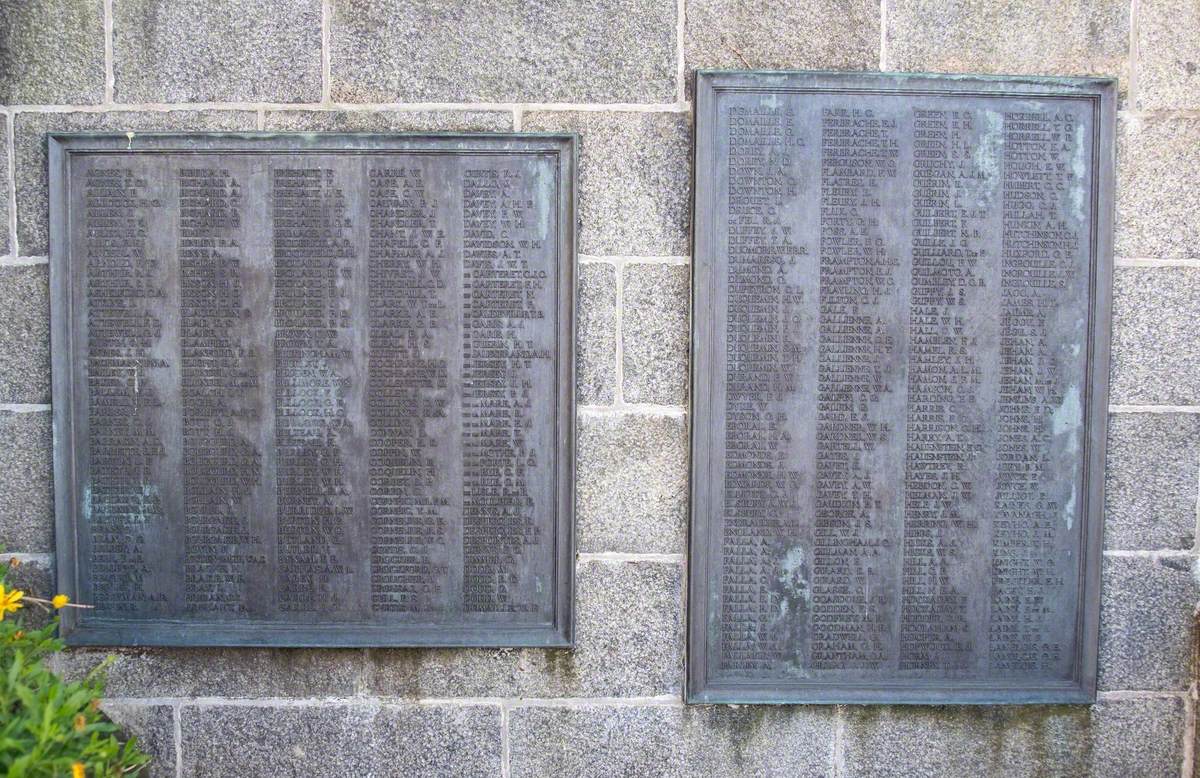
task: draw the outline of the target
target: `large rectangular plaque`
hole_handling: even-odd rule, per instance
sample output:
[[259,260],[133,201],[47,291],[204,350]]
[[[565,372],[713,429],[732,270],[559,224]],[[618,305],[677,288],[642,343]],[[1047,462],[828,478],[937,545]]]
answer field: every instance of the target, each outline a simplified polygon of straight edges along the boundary
[[66,614],[62,631],[72,644],[359,646],[412,645],[570,646],[572,638],[574,198],[574,138],[548,135],[55,135],[50,138],[51,260],[58,577],[61,589],[94,609]]
[[688,698],[692,702],[1087,702],[1095,698],[1101,522],[1111,286],[1114,83],[1108,80],[846,74],[709,72],[697,77],[692,501]]

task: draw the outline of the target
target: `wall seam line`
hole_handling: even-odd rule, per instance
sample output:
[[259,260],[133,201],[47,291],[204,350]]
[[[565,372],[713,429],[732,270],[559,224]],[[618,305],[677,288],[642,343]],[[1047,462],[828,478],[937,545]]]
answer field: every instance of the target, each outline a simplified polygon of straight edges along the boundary
[[103,105],[110,106],[115,102],[115,76],[114,51],[115,47],[114,40],[115,35],[114,28],[113,0],[103,0],[104,56],[105,82],[103,92]]
[[177,702],[172,705],[173,729],[173,734],[175,745],[175,770],[176,778],[183,778],[182,726],[182,702]]
[[261,108],[272,111],[338,111],[372,113],[384,111],[407,112],[451,111],[511,111],[517,109],[524,111],[567,112],[656,113],[687,113],[690,109],[690,103],[533,103],[507,102],[453,102],[347,103],[332,101],[326,102],[280,102],[260,101],[135,103],[79,104],[23,104],[8,106],[9,110],[19,113],[107,113],[117,111],[137,111],[150,112],[222,110],[255,110]]
[[331,88],[331,19],[332,9],[328,0],[322,0],[321,7],[321,105],[328,105],[332,103]]
[[1139,34],[1140,12],[1139,0],[1130,0],[1129,12],[1130,16],[1130,34],[1129,49],[1130,55],[1129,78],[1127,101],[1130,106],[1136,109],[1139,89],[1138,76],[1140,68],[1140,51]]
[[887,60],[887,22],[888,12],[887,0],[880,0],[880,12],[879,21],[880,25],[879,56],[879,68],[881,72],[886,72],[888,67]]
[[510,717],[510,711],[507,703],[501,702],[499,706],[500,713],[501,741],[501,778],[511,778],[511,754]]
[[684,50],[686,31],[686,0],[677,0],[676,13],[676,34],[677,38],[676,55],[676,95],[677,103],[682,107],[686,102],[686,59]]
[[8,222],[5,226],[9,241],[9,250],[13,257],[19,257],[17,214],[17,205],[15,187],[15,114],[10,108],[5,108],[5,114],[7,118],[7,129],[5,139],[7,161],[6,172],[6,189],[5,196],[8,202]]

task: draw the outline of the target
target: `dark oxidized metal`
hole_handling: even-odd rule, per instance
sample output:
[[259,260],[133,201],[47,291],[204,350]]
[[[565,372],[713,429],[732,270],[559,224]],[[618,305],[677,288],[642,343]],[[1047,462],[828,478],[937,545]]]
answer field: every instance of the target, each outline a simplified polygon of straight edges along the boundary
[[574,140],[572,136],[132,135],[49,137],[52,235],[51,259],[58,576],[61,589],[94,609],[65,615],[63,632],[72,644],[354,646],[413,645],[569,646],[572,640],[574,197]]
[[690,702],[1088,702],[1095,698],[1102,498],[1111,292],[1114,82],[1103,79],[709,72],[697,77],[692,505],[688,697]]

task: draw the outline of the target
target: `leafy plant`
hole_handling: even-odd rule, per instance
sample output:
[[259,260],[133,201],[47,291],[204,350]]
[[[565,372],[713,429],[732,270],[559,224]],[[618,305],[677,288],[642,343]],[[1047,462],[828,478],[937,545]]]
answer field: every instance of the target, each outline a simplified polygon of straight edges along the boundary
[[81,607],[69,603],[65,594],[46,600],[7,585],[8,574],[17,564],[15,559],[0,567],[0,774],[15,778],[47,778],[61,776],[73,778],[113,778],[138,774],[151,759],[139,750],[133,737],[122,743],[118,727],[105,717],[98,706],[104,687],[103,671],[108,663],[103,662],[79,682],[66,682],[47,668],[45,660],[65,646],[56,636],[57,615],[43,628],[26,627],[23,609],[27,603],[51,612],[67,607]]

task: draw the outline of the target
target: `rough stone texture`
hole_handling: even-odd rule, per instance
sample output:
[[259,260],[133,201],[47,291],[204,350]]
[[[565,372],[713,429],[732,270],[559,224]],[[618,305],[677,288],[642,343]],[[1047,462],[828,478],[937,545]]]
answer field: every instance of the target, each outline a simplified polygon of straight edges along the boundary
[[845,740],[846,774],[878,777],[929,778],[944,776],[984,775],[994,777],[1047,775],[1086,778],[1179,775],[1185,707],[1179,697],[1127,700],[1103,700],[1092,706],[964,707],[848,707]]
[[877,70],[880,56],[880,3],[875,0],[818,0],[802,3],[774,2],[770,0],[690,0],[686,5],[684,57],[690,97],[695,68]]
[[1122,92],[1126,86],[1129,69],[1130,3],[1126,0],[1094,0],[1067,3],[1056,0],[1023,0],[1019,2],[1000,2],[981,0],[947,3],[940,0],[889,0],[886,17],[886,69],[903,71],[1028,74],[1033,75],[1094,75],[1120,78]]
[[1200,107],[1200,6],[1191,0],[1139,0],[1137,32],[1138,38],[1138,54],[1136,107],[1143,109],[1192,109]]
[[695,777],[728,776],[795,778],[828,778],[836,774],[834,767],[834,743],[835,709],[831,706],[689,706],[683,710],[682,737],[686,758],[682,774]]
[[683,744],[680,737],[681,710],[675,707],[657,706],[599,706],[580,709],[545,707],[517,708],[510,713],[511,775],[532,778],[567,776],[575,778],[608,778],[612,776],[680,776],[683,762]]
[[1109,417],[1106,476],[1105,548],[1114,549],[1189,549],[1193,546],[1197,521],[1198,479],[1200,475],[1200,414],[1117,413]]
[[630,262],[624,267],[622,333],[623,397],[625,402],[674,405],[687,404],[689,375],[690,266]]
[[0,257],[9,254],[12,250],[10,237],[10,212],[11,178],[8,174],[9,159],[8,140],[10,125],[10,117],[6,114],[0,116],[0,178],[4,183],[0,187]]
[[252,111],[206,111],[175,110],[171,111],[119,111],[107,113],[74,112],[68,113],[19,113],[15,122],[15,182],[16,188],[19,250],[26,256],[44,255],[48,254],[48,224],[49,216],[46,143],[45,134],[50,131],[73,132],[138,132],[167,131],[188,132],[253,130],[256,125],[256,114]]
[[268,131],[285,132],[307,131],[312,132],[407,132],[438,131],[452,132],[512,131],[513,114],[509,111],[442,110],[438,111],[353,111],[287,110],[266,112],[264,129]]
[[582,414],[578,427],[577,496],[577,547],[583,552],[683,553],[686,536],[688,465],[688,433],[686,419],[682,416],[634,413],[610,414]]
[[99,103],[103,100],[105,83],[104,58],[103,0],[4,0],[0,5],[0,105],[68,103],[73,104]]
[[1103,577],[1099,663],[1099,687],[1108,690],[1184,690],[1190,681],[1193,637],[1193,611],[1196,605],[1198,588],[1194,573],[1196,562],[1192,557],[1168,557],[1157,559],[1106,556],[1103,563]]
[[1148,116],[1123,113],[1118,122],[1117,152],[1116,225],[1115,247],[1117,256],[1158,258],[1177,257],[1200,257],[1200,221],[1194,217],[1200,209],[1200,189],[1193,184],[1200,178],[1200,117]]
[[1119,267],[1114,274],[1112,340],[1112,361],[1111,402],[1121,404],[1200,404],[1200,339],[1195,338],[1195,326],[1200,305],[1200,267]]
[[14,413],[0,411],[0,439],[5,443],[0,449],[0,518],[0,544],[6,552],[53,552],[53,495],[51,414],[46,412]]
[[176,760],[173,706],[132,704],[106,701],[101,708],[108,718],[122,728],[123,734],[136,737],[138,747],[153,759],[146,769],[138,773],[139,778],[173,778],[176,774]]
[[572,131],[580,133],[579,196],[579,252],[590,255],[684,255],[689,251],[691,130],[689,115],[672,112],[532,112],[525,115],[521,126],[528,131]]
[[113,62],[115,80],[114,95],[117,102],[315,102],[321,99],[321,0],[277,0],[249,3],[238,0],[209,0],[199,3],[172,3],[159,0],[121,0],[114,4]]
[[615,398],[616,370],[616,343],[618,320],[616,305],[616,267],[607,263],[584,263],[578,265],[578,307],[576,313],[577,331],[576,384],[577,402],[581,404],[612,404]]
[[[9,568],[6,578],[6,585],[11,588],[21,589],[31,596],[39,596],[45,598],[53,597],[57,593],[53,565],[34,560],[21,562],[18,566]],[[27,606],[20,610],[18,615],[26,628],[41,628],[50,622],[51,618],[50,614],[35,606]],[[11,565],[9,554],[2,554],[0,558],[0,564]]]
[[35,265],[0,266],[0,403],[26,403],[42,404],[50,402],[49,281],[48,264]]
[[459,3],[448,0],[335,0],[331,5],[331,71],[333,99],[350,102],[550,102],[649,103],[674,102],[676,86],[676,0],[610,0],[602,5],[582,0],[507,0],[485,3]]
[[182,712],[183,776],[273,775],[336,776],[434,775],[499,776],[501,743],[499,707],[387,706],[366,703],[359,705],[334,705],[263,707],[183,705]]
[[348,696],[360,691],[364,653],[355,649],[169,648],[83,649],[68,650],[54,658],[53,666],[68,678],[80,678],[108,656],[114,659],[106,671],[108,696],[125,698],[148,697],[207,697],[224,696],[242,698]]
[[602,697],[677,694],[681,692],[683,637],[682,576],[679,564],[613,562],[581,562],[577,568],[576,646],[574,651],[509,649],[372,649],[369,653],[372,673],[367,682],[366,692],[394,697],[437,698],[465,696],[508,697]]

